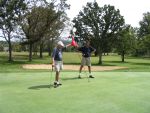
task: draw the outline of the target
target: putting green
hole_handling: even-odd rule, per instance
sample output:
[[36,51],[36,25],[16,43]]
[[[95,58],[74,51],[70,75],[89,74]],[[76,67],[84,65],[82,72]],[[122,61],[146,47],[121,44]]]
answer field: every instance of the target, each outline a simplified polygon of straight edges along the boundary
[[[84,74],[83,72],[82,79],[77,79],[78,72],[61,72],[61,81],[63,85],[57,88],[49,88],[50,77],[51,73],[47,72],[21,72],[23,73],[17,72],[19,73],[0,73],[0,113],[149,113],[150,109],[150,72],[95,72],[92,74],[96,77],[94,79],[90,79],[89,83],[85,72]],[[52,81],[54,78],[54,72],[53,74]]]

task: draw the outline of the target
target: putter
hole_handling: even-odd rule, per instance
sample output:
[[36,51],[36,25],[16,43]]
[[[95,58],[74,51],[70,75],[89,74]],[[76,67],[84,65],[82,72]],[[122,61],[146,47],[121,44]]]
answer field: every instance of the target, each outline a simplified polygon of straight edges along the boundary
[[53,69],[53,65],[52,67],[50,79],[50,88],[52,85],[52,81]]

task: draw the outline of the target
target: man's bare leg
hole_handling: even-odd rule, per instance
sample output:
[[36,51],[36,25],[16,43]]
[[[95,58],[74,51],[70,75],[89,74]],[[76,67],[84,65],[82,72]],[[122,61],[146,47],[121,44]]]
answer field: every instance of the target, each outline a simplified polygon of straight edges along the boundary
[[89,74],[89,78],[94,78],[91,73],[91,66],[88,66]]
[[82,65],[81,65],[79,70],[79,74],[78,78],[81,78],[81,73],[84,66]]

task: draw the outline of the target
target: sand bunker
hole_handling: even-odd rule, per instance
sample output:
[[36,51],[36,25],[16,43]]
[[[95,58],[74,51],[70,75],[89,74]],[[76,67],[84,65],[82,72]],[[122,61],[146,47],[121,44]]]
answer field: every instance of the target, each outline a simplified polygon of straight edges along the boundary
[[[26,64],[22,66],[24,67],[22,68],[27,69],[52,69],[52,66],[49,64]],[[122,69],[126,69],[127,67],[113,66],[92,66],[92,71],[102,71],[113,70]],[[71,71],[75,70],[75,71],[79,70],[80,65],[64,65],[63,68],[63,70],[73,70]],[[85,70],[87,70],[87,66],[85,66]]]

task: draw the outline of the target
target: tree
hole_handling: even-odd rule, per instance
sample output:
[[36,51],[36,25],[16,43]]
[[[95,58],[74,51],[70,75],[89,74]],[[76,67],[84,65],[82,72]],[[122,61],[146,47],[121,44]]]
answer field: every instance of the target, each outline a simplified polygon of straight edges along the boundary
[[150,12],[145,13],[142,15],[144,15],[143,20],[140,21],[140,25],[139,32],[140,43],[141,47],[139,48],[143,48],[143,52],[144,50],[149,56],[150,54]]
[[[75,24],[76,30],[77,28],[77,33],[83,36],[83,33],[85,37],[89,36],[91,37],[91,41],[96,45],[97,51],[99,55],[99,64],[102,64],[102,54],[104,51],[106,47],[106,46],[110,45],[109,42],[110,40],[110,43],[112,39],[116,37],[114,36],[120,31],[122,26],[124,25],[124,21],[123,16],[120,15],[120,11],[115,9],[115,7],[114,6],[106,5],[102,6],[104,7],[99,7],[97,3],[98,2],[93,2],[95,3],[87,3],[86,7],[83,8],[83,11],[80,11],[78,15],[73,21]],[[80,26],[82,27],[79,27]]]
[[34,7],[31,12],[27,13],[27,14],[24,20],[24,23],[22,23],[22,28],[26,36],[26,39],[22,42],[25,44],[29,44],[29,61],[32,61],[32,48],[34,43],[42,40],[40,39],[44,37],[44,36],[50,28],[51,24],[58,18],[58,14],[51,8],[38,7]]
[[[62,22],[63,19],[62,16],[64,13],[65,8],[62,7],[65,2],[67,0],[62,0],[60,1],[64,1],[63,3],[59,3],[62,5],[60,7],[58,2],[57,6],[58,8],[57,10],[55,4],[54,2],[48,3],[46,1],[44,6],[42,3],[42,6],[33,6],[31,9],[31,11],[27,11],[29,12],[25,15],[24,20],[21,25],[26,37],[23,41],[24,44],[29,44],[29,61],[32,61],[32,52],[33,44],[38,42],[40,46],[40,56],[42,59],[42,52],[44,45],[43,47],[44,42],[47,38],[46,37],[49,32],[53,31],[54,32],[55,27],[54,29],[55,24],[61,26],[61,24],[56,24]],[[69,6],[65,6],[63,7],[67,7]],[[59,8],[62,10],[58,10]]]
[[13,51],[17,52],[21,52],[22,51],[21,48],[22,50],[20,43],[18,42],[14,42],[12,43]]
[[124,26],[120,32],[119,32],[117,36],[117,40],[115,44],[116,44],[118,53],[121,55],[122,62],[124,62],[124,58],[125,54],[126,54],[134,48],[135,44],[135,39],[134,32],[133,28],[129,25],[125,25],[127,26]]
[[148,56],[150,57],[150,35],[145,35],[147,36],[139,37],[137,41],[138,44],[137,45],[136,56],[145,56],[143,55]]
[[59,19],[57,19],[52,23],[51,24],[50,28],[49,29],[45,34],[43,38],[41,39],[40,44],[40,57],[41,59],[43,55],[42,54],[44,46],[44,45],[48,45],[47,48],[48,46],[49,57],[51,54],[52,49],[54,45],[55,44],[53,44],[55,40],[57,40],[60,36],[60,35],[62,32],[65,26],[65,24],[64,24],[68,19],[66,15],[67,14],[63,14],[59,17],[62,19],[57,18]]
[[3,51],[4,49],[4,48],[1,44],[0,46],[0,51]]
[[22,15],[24,10],[26,9],[26,5],[24,1],[25,0],[1,0],[0,3],[0,28],[2,31],[2,35],[1,37],[5,38],[5,39],[7,42],[9,46],[9,61],[10,61],[14,60],[12,58],[12,45],[11,40],[14,36],[15,30],[17,25],[20,20],[21,15]]
[[143,36],[148,35],[150,34],[150,12],[146,12],[148,13],[144,13],[143,16],[144,16],[142,21],[139,22],[140,26],[139,32],[139,36]]

